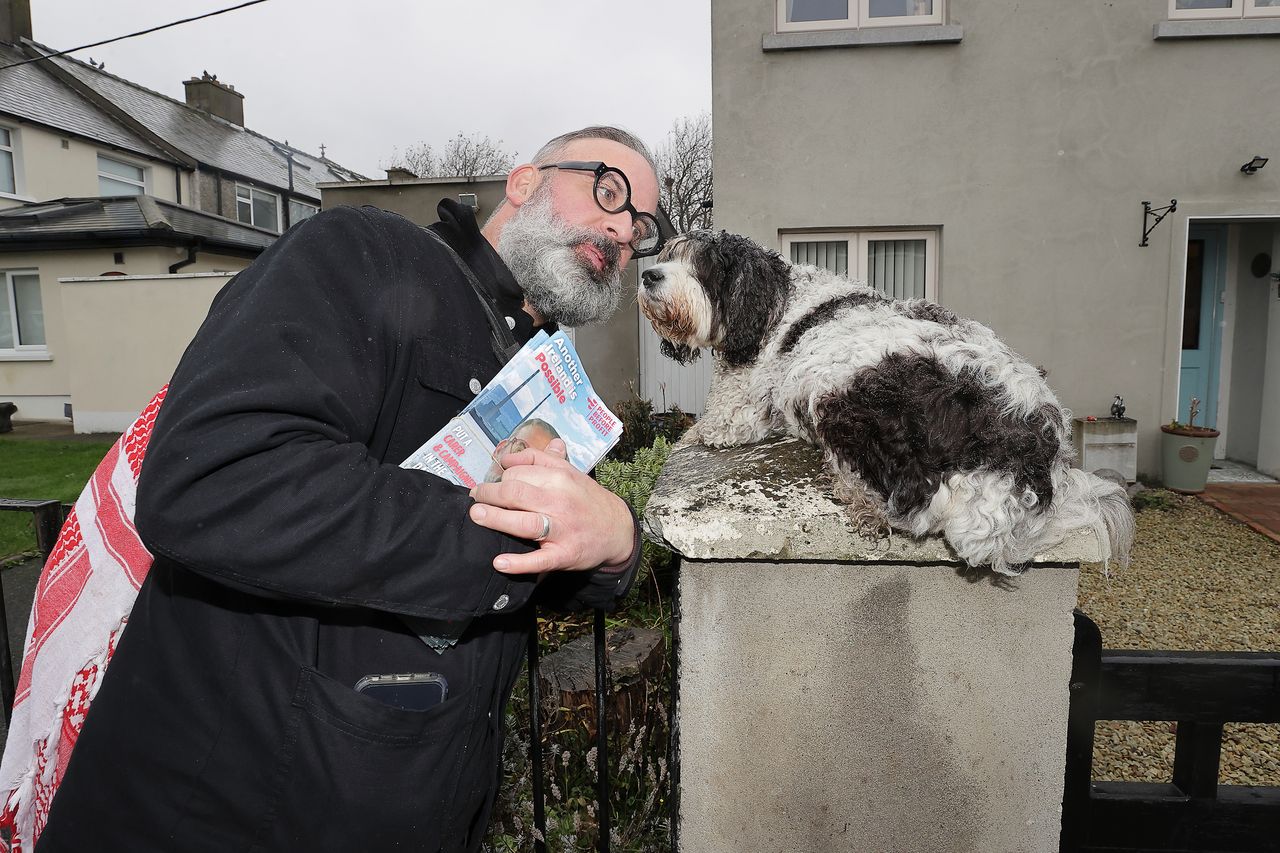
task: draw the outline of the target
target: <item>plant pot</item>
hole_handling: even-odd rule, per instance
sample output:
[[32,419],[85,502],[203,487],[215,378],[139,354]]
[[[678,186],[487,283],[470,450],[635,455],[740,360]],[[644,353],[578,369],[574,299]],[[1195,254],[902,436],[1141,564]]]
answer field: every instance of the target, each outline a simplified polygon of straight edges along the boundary
[[1162,478],[1166,488],[1184,494],[1196,494],[1204,492],[1213,457],[1215,444],[1219,433],[1217,429],[1162,425]]

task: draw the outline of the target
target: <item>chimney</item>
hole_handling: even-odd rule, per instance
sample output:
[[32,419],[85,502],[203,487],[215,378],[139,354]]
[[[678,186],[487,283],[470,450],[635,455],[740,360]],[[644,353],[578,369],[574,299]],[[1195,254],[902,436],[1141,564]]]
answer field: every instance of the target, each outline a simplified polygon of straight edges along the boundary
[[243,95],[235,91],[233,86],[219,82],[216,77],[205,71],[201,77],[184,81],[186,103],[191,106],[210,113],[241,127],[244,126]]
[[386,169],[387,178],[390,184],[401,183],[415,179],[419,176],[404,167],[391,167]]
[[0,42],[17,44],[21,38],[32,39],[32,28],[30,6],[30,0],[0,0]]

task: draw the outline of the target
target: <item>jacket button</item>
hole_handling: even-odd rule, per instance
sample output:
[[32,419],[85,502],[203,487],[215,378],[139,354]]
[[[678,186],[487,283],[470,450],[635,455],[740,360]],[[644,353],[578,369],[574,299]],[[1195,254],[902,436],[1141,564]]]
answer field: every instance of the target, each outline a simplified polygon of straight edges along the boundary
[[515,319],[511,316],[506,316],[505,320],[510,330],[514,330],[516,324]]
[[493,604],[493,610],[500,610],[506,607],[510,600],[508,594],[501,594]]
[[477,394],[482,390],[482,386],[478,379],[474,378],[470,379],[469,388],[473,394]]

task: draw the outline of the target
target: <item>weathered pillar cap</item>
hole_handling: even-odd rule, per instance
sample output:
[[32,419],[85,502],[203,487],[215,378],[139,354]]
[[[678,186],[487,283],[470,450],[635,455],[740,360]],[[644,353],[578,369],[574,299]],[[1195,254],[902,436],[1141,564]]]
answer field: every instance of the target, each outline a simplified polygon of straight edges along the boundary
[[[817,449],[795,438],[777,438],[753,445],[718,450],[683,442],[673,451],[646,506],[643,523],[646,537],[688,558],[702,560],[781,560],[908,563],[960,562],[940,537],[917,540],[896,531],[886,540],[873,542],[858,536],[848,521],[843,506],[832,496],[832,483]],[[1088,529],[1081,529],[1036,559],[1037,563],[1069,564],[1101,561],[1109,556],[1109,546]]]

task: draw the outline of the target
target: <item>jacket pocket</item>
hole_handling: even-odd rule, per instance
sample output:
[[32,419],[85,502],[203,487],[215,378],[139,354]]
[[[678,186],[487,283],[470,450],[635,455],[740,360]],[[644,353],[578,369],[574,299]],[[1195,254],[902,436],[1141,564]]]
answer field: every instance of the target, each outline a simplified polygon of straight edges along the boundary
[[[436,338],[420,337],[415,340],[415,372],[418,383],[425,388],[446,394],[464,402],[470,402],[475,395],[473,388],[484,386],[496,371],[497,365],[490,353],[490,344],[488,339],[464,342],[459,346],[447,348]],[[473,380],[479,385],[473,386]]]
[[257,849],[270,851],[303,850],[313,853],[356,850],[438,851],[447,839],[457,805],[452,802],[475,716],[475,688],[467,690],[424,712],[399,709],[363,695],[309,667],[301,667],[292,704],[292,715],[275,781],[274,804]]

